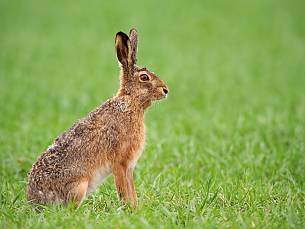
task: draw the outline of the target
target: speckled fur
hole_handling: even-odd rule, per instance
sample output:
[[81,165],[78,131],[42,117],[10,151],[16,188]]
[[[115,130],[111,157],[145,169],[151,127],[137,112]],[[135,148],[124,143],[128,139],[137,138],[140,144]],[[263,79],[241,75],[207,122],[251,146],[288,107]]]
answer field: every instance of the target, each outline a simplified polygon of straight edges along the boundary
[[[168,90],[163,81],[147,69],[136,66],[137,38],[137,30],[131,29],[129,37],[120,31],[116,36],[116,50],[121,69],[120,76],[120,87],[117,95],[110,99],[90,113],[84,118],[75,123],[72,127],[57,138],[54,142],[38,159],[29,173],[27,196],[31,202],[40,204],[53,203],[67,203],[72,202],[79,206],[81,202],[89,193],[94,191],[103,179],[110,174],[114,175],[118,195],[123,203],[128,203],[135,207],[137,203],[135,190],[133,182],[133,170],[142,152],[145,140],[144,111],[150,106],[152,101],[165,98]],[[141,74],[147,74],[150,80],[144,82],[139,79]]]

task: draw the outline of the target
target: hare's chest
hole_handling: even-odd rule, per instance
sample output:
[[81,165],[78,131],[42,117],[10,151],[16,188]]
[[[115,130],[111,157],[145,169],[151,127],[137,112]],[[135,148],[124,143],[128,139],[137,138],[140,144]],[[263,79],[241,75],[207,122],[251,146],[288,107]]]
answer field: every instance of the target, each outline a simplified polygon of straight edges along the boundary
[[134,168],[136,165],[138,160],[141,156],[143,152],[145,143],[145,139],[143,139],[139,144],[139,145],[133,153],[130,161],[129,166],[130,168]]
[[129,167],[134,168],[144,149],[145,143],[145,129],[144,125],[138,130],[140,131],[129,140],[129,144],[127,149],[128,157],[130,158],[129,163]]

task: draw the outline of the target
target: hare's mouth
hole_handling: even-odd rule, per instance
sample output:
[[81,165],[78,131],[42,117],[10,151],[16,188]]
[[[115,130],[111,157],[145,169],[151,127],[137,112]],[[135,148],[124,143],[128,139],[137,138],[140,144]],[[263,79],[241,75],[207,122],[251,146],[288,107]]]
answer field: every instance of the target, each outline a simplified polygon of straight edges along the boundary
[[157,100],[161,100],[167,98],[168,92],[168,88],[166,87],[162,87],[164,86],[158,88],[158,94],[159,94],[156,99]]
[[167,99],[165,98],[167,98],[167,94],[162,94],[161,96],[157,97],[156,101],[157,100]]

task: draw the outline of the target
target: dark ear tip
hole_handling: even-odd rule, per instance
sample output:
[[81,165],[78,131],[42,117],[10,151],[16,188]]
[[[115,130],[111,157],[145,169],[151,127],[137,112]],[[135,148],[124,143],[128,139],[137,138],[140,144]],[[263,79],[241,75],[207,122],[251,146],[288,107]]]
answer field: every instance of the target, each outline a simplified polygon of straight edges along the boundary
[[120,31],[116,33],[116,36],[122,36],[127,35],[123,32]]
[[127,38],[128,39],[129,38],[128,35],[123,32],[119,31],[121,32],[117,32],[116,34],[116,38],[119,37]]
[[125,33],[124,33],[120,31],[120,32],[117,33],[115,38],[115,42],[118,42],[116,41],[120,40],[125,43],[129,40],[128,34],[127,36]]

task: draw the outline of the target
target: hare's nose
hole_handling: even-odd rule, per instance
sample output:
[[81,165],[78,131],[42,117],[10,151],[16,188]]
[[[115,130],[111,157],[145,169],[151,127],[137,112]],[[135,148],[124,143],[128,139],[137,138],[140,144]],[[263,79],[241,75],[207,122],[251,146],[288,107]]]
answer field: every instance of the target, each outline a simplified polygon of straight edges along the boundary
[[165,95],[168,94],[168,89],[163,87],[163,91]]

